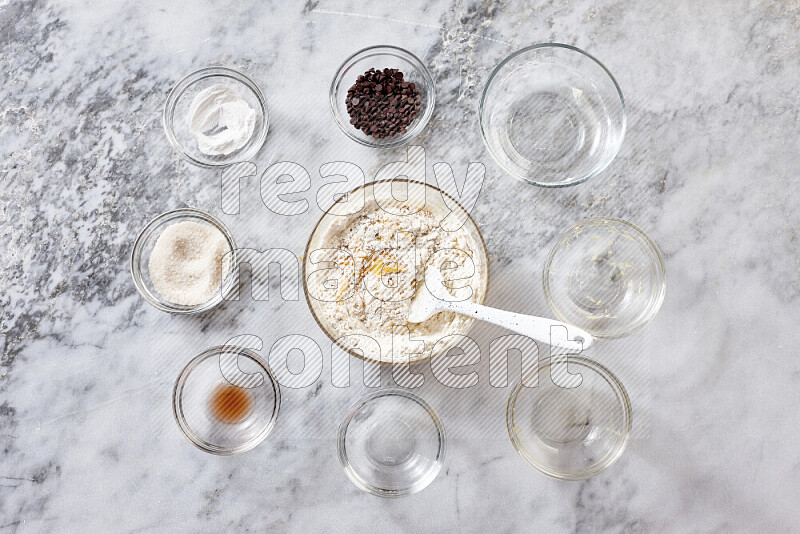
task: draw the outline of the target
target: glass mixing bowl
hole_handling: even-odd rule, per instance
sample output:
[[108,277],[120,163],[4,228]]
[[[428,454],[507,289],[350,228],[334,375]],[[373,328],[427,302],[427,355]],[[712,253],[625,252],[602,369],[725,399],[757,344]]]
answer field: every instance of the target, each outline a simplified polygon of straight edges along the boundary
[[[185,436],[196,446],[206,452],[219,455],[229,455],[250,450],[263,441],[273,428],[277,419],[281,402],[280,388],[269,366],[257,353],[245,348],[233,346],[219,346],[208,349],[191,360],[179,374],[173,390],[173,411],[177,424]],[[215,395],[222,388],[227,388],[233,393],[219,401]]]
[[338,434],[338,456],[346,474],[355,485],[364,491],[383,497],[397,497],[418,492],[426,487],[436,478],[444,462],[446,441],[444,427],[439,417],[429,404],[419,397],[405,390],[387,389],[366,395],[351,407],[340,426]]
[[[137,237],[131,250],[130,269],[135,286],[144,299],[159,310],[174,314],[196,314],[206,312],[232,296],[238,281],[237,268],[237,252],[233,237],[225,225],[217,218],[203,211],[192,208],[182,208],[163,213],[147,224]],[[184,305],[173,303],[164,298],[155,288],[151,280],[148,267],[151,254],[159,237],[166,227],[183,221],[189,221],[212,227],[220,231],[225,237],[232,252],[228,258],[229,262],[228,274],[221,287],[207,302],[197,305]]]
[[581,221],[561,236],[546,261],[543,272],[544,291],[547,302],[556,318],[583,328],[595,336],[603,338],[615,338],[627,335],[643,327],[656,315],[664,300],[666,288],[666,276],[664,260],[656,244],[638,227],[621,219],[611,218],[596,218]]
[[[178,82],[168,95],[163,114],[163,123],[167,139],[183,158],[198,166],[209,168],[229,165],[236,162],[248,161],[260,150],[266,140],[269,124],[269,116],[265,97],[259,86],[248,76],[238,71],[224,67],[209,67],[193,72]],[[189,110],[193,100],[199,92],[219,83],[231,89],[255,111],[255,128],[249,140],[240,148],[229,154],[221,155],[207,155],[199,150],[197,141],[191,131],[189,117]]]
[[[552,364],[550,359],[543,361],[531,373],[538,373],[538,386],[527,388],[520,379],[510,393],[506,415],[508,431],[512,444],[518,453],[529,465],[545,475],[562,480],[582,480],[596,475],[611,466],[621,456],[628,442],[632,424],[632,412],[629,397],[624,387],[608,369],[593,360],[575,355],[569,355],[567,367],[570,373],[582,375],[580,385],[572,388],[561,387],[552,380],[551,375],[562,381],[566,376],[563,360]],[[532,376],[527,376],[524,383],[531,384]]]
[[[323,215],[312,232],[303,254],[303,288],[306,299],[313,316],[319,325],[332,341],[344,350],[357,357],[380,363],[393,363],[391,359],[381,359],[389,352],[386,347],[381,346],[381,355],[370,354],[368,346],[357,350],[342,343],[333,318],[328,316],[320,300],[312,296],[308,289],[309,275],[319,270],[312,261],[312,252],[336,247],[337,245],[325,242],[330,229],[338,227],[347,222],[351,216],[357,216],[360,211],[354,212],[347,206],[355,200],[363,198],[361,209],[380,199],[381,205],[389,207],[398,201],[393,196],[396,192],[391,188],[397,185],[407,185],[408,199],[416,205],[422,205],[440,221],[447,217],[452,207],[457,214],[457,220],[465,220],[463,226],[473,246],[473,262],[475,266],[474,276],[479,283],[472,285],[475,292],[475,302],[483,304],[488,291],[489,279],[489,257],[485,242],[475,222],[466,210],[454,199],[439,189],[425,183],[411,180],[396,179],[368,183],[342,195]],[[452,341],[436,345],[436,353],[410,360],[411,362],[418,361],[440,354],[444,354],[459,342],[458,338],[453,336]],[[473,322],[472,318],[466,320],[464,330],[459,333],[465,336]],[[450,207],[443,201],[446,195]]]
[[[380,45],[362,49],[345,60],[338,70],[332,82],[329,95],[332,114],[339,128],[349,137],[360,144],[375,148],[390,148],[404,145],[419,134],[425,127],[433,113],[435,102],[435,87],[432,75],[426,66],[411,52],[395,46]],[[345,101],[349,88],[356,82],[357,77],[372,68],[379,69],[389,68],[400,70],[404,75],[404,81],[415,83],[419,91],[421,108],[404,133],[380,139],[376,139],[351,125]]]
[[575,47],[556,43],[532,45],[512,54],[494,69],[487,82],[481,99],[479,112],[481,135],[490,154],[504,170],[521,181],[543,187],[563,187],[581,183],[598,174],[608,166],[620,149],[626,129],[625,103],[620,89],[610,72],[594,57]]

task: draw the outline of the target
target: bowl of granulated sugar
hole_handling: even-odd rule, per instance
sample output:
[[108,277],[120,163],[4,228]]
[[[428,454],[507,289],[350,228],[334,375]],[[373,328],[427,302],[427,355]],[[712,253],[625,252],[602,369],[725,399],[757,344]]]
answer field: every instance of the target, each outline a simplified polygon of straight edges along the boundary
[[195,314],[210,310],[227,298],[232,297],[235,279],[234,272],[236,249],[233,237],[223,223],[208,213],[192,208],[183,208],[164,213],[151,221],[138,235],[131,253],[131,273],[137,290],[150,304],[162,311],[177,314]]

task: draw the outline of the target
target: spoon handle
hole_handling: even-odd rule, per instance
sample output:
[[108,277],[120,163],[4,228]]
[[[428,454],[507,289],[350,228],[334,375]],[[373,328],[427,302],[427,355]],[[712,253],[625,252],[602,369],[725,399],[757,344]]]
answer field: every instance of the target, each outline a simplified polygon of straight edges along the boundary
[[[440,302],[438,308],[448,310],[484,321],[489,322],[524,335],[530,338],[556,347],[574,350],[581,350],[581,341],[583,350],[588,349],[593,343],[593,337],[587,332],[575,326],[557,320],[516,313],[469,302]],[[567,337],[556,333],[551,336],[551,328],[554,326],[566,327],[567,331]]]

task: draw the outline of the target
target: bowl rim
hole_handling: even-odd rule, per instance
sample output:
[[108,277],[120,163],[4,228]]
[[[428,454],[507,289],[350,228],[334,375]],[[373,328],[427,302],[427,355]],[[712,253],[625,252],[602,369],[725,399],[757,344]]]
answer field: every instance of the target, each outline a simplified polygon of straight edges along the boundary
[[[337,454],[341,465],[351,482],[363,491],[382,497],[393,498],[417,493],[432,483],[440,472],[445,460],[447,444],[447,439],[444,425],[440,417],[430,404],[418,395],[405,389],[397,388],[387,388],[365,394],[353,403],[338,427],[337,436]],[[363,407],[379,398],[388,396],[402,397],[416,403],[424,409],[431,419],[435,426],[439,437],[439,448],[432,468],[419,480],[410,486],[396,490],[387,489],[372,485],[363,479],[353,468],[348,459],[346,444],[347,430],[354,417]]]
[[[428,67],[413,53],[399,46],[383,44],[385,45],[373,45],[359,50],[347,57],[338,68],[332,80],[329,92],[330,111],[338,128],[351,139],[364,146],[381,149],[401,147],[416,137],[424,130],[432,115],[435,107],[436,93],[436,87],[434,79]],[[337,97],[337,90],[343,80],[344,74],[359,60],[376,55],[382,52],[401,58],[415,69],[423,79],[426,85],[427,98],[422,115],[416,126],[400,136],[386,141],[364,139],[357,136],[351,124],[338,114]]]
[[[603,172],[616,158],[620,151],[624,141],[627,125],[627,109],[623,93],[616,79],[607,67],[594,56],[576,46],[555,42],[547,42],[530,45],[514,52],[507,56],[493,69],[484,86],[479,104],[478,120],[482,140],[490,155],[502,170],[514,178],[524,183],[539,187],[555,189],[569,187],[583,183]],[[605,72],[615,87],[621,103],[622,119],[619,141],[613,155],[605,165],[585,176],[569,182],[550,183],[540,182],[523,177],[512,171],[508,165],[504,163],[489,142],[484,125],[484,120],[488,91],[497,75],[510,61],[523,54],[541,48],[560,48],[579,53],[593,61]]]
[[608,339],[616,339],[628,336],[642,329],[654,319],[664,302],[666,293],[667,279],[666,264],[662,253],[658,246],[652,238],[638,226],[621,218],[599,216],[584,218],[572,225],[560,235],[546,258],[542,271],[543,292],[548,306],[557,319],[566,322],[572,322],[555,304],[550,286],[549,273],[553,261],[565,240],[569,238],[579,228],[606,222],[617,223],[630,229],[635,234],[642,238],[642,242],[654,253],[653,262],[660,274],[663,281],[655,298],[651,313],[646,317],[633,325],[626,328],[608,332],[598,331],[584,325],[582,327],[597,338]]
[[[248,348],[234,345],[219,345],[207,349],[195,356],[183,367],[178,376],[173,387],[172,404],[174,418],[178,426],[186,438],[194,445],[205,452],[217,455],[227,456],[251,450],[263,441],[272,431],[276,423],[280,411],[281,401],[280,385],[269,365],[260,355]],[[205,441],[193,431],[186,421],[182,407],[182,394],[187,378],[200,363],[211,357],[222,354],[235,353],[239,356],[245,356],[254,361],[266,374],[265,381],[271,385],[274,393],[273,410],[272,416],[266,426],[257,436],[242,444],[232,448],[222,447]]]
[[[302,261],[302,286],[308,307],[316,323],[329,339],[333,343],[350,355],[364,361],[384,366],[394,365],[393,361],[376,360],[362,355],[358,352],[343,345],[328,331],[318,317],[313,307],[307,286],[307,262],[312,240],[320,224],[336,203],[341,202],[341,198],[324,211],[315,225],[310,234],[304,250]],[[346,198],[362,189],[381,183],[392,182],[404,182],[420,184],[449,198],[467,214],[469,220],[476,228],[486,265],[486,290],[479,304],[483,304],[488,296],[491,278],[490,258],[486,242],[480,229],[469,211],[450,195],[437,187],[421,181],[408,179],[388,179],[368,182],[355,188],[341,197]],[[430,360],[433,355],[408,362],[413,364]],[[467,335],[474,325],[473,321],[462,335]],[[443,347],[442,352],[451,349],[453,345]]]
[[554,479],[572,481],[586,480],[604,471],[613,465],[621,456],[625,450],[630,439],[633,418],[631,402],[626,389],[613,372],[594,359],[576,354],[561,355],[570,363],[580,365],[584,368],[596,373],[607,382],[614,392],[622,409],[623,427],[620,431],[622,436],[616,440],[613,447],[602,458],[591,465],[579,471],[562,471],[537,462],[533,456],[526,450],[520,439],[516,436],[514,421],[514,407],[520,392],[527,388],[523,387],[523,381],[535,373],[538,375],[542,369],[550,367],[553,358],[549,357],[539,360],[535,368],[525,375],[517,380],[509,395],[506,408],[506,415],[507,431],[512,445],[520,457],[529,465],[542,474]]
[[[170,91],[164,105],[162,116],[162,123],[167,138],[170,144],[182,158],[199,167],[211,169],[225,167],[239,162],[248,161],[260,151],[266,140],[269,129],[269,112],[266,98],[260,87],[251,77],[233,68],[222,66],[209,66],[197,70],[190,73],[177,82]],[[199,81],[216,76],[220,76],[232,79],[240,83],[252,92],[260,104],[262,117],[262,127],[259,131],[256,140],[249,149],[233,154],[230,161],[225,160],[217,162],[206,161],[198,159],[187,152],[176,137],[173,124],[175,111],[178,101],[188,88]]]
[[[129,266],[134,285],[141,296],[150,304],[161,311],[178,315],[192,315],[201,313],[211,310],[224,301],[235,283],[238,261],[238,251],[232,234],[221,220],[202,210],[190,207],[186,207],[170,210],[154,217],[144,226],[135,239],[129,255]],[[224,235],[232,252],[231,262],[233,267],[224,281],[221,288],[207,302],[194,306],[185,306],[172,303],[162,298],[150,291],[143,282],[143,276],[138,266],[137,258],[141,254],[146,235],[161,224],[177,219],[182,219],[186,216],[201,219],[215,227]]]

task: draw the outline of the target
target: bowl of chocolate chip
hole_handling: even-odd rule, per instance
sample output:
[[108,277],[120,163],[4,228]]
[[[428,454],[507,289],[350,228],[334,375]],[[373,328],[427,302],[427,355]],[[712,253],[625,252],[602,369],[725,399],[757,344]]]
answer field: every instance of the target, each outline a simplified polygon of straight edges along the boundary
[[363,145],[378,148],[390,148],[404,145],[422,131],[433,113],[435,98],[434,80],[427,67],[411,52],[395,46],[382,45],[366,48],[357,52],[344,61],[334,77],[330,91],[330,103],[333,116],[340,129],[350,138]]

